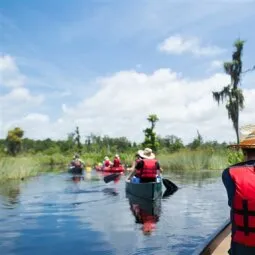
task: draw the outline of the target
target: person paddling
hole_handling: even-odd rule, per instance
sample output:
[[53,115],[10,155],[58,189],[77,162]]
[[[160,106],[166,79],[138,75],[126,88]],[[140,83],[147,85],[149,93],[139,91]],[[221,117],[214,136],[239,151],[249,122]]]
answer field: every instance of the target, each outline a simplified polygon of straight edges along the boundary
[[118,154],[116,154],[113,161],[113,167],[116,167],[117,168],[121,166],[121,163],[120,158]]
[[241,148],[245,157],[245,161],[225,169],[222,174],[222,180],[227,192],[228,200],[228,204],[231,209],[230,215],[232,226],[232,233],[229,254],[234,255],[255,255],[255,127],[246,138],[244,138],[239,144],[230,146],[236,148]]
[[132,176],[134,173],[135,177],[139,178],[141,183],[148,182],[155,182],[156,180],[157,175],[160,174],[160,166],[159,162],[155,159],[155,155],[150,148],[146,148],[143,150],[139,150],[138,153],[139,157],[136,161],[136,163],[134,171],[132,172]]
[[103,167],[110,167],[112,164],[112,162],[110,161],[108,156],[107,155],[104,159],[103,163]]
[[73,160],[71,162],[71,166],[76,167],[80,167],[80,168],[84,167],[84,163],[80,158],[79,154],[76,153],[73,157]]

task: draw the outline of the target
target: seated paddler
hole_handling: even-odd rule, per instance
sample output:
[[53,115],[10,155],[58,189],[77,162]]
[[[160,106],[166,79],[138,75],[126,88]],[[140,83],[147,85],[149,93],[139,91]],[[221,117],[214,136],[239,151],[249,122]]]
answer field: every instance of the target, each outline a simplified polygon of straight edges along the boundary
[[113,164],[112,163],[110,160],[108,156],[105,156],[103,163],[103,167],[109,167]]
[[116,154],[113,161],[113,167],[116,167],[117,168],[121,166],[121,162],[120,157],[118,154]]
[[73,160],[71,162],[71,166],[76,167],[81,167],[79,168],[84,167],[84,163],[80,158],[79,154],[76,153],[73,157]]
[[138,150],[139,160],[136,161],[135,170],[135,177],[138,177],[142,183],[147,182],[156,182],[157,175],[160,174],[160,166],[159,162],[155,159],[155,155],[150,148],[146,148],[143,150]]

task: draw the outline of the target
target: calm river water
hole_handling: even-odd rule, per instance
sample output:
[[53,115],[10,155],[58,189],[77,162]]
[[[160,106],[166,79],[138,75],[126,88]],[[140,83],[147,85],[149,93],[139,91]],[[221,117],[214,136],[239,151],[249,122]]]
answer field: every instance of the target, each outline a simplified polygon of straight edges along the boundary
[[[105,184],[99,174],[93,171],[84,175],[84,180],[73,180],[69,174],[47,174],[18,183],[13,181],[0,186],[0,255],[49,255],[53,254],[70,255],[104,254],[129,255],[148,254],[155,255],[174,254],[189,255],[211,235],[228,217],[227,199],[224,188],[221,182],[220,172],[213,177],[206,174],[198,176],[190,175],[170,175],[170,179],[181,187],[176,193],[169,197],[164,199],[153,208],[148,207],[155,212],[154,216],[149,217],[150,211],[146,214],[146,210],[139,202],[126,199],[124,177],[117,183],[112,183]],[[152,223],[140,224],[146,219],[150,219]],[[144,234],[146,229],[152,230],[151,234]]]

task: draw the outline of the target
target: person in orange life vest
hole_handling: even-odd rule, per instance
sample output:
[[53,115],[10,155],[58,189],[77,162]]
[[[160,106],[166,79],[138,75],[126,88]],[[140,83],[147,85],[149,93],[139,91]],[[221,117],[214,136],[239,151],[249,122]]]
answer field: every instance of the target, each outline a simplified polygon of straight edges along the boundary
[[112,163],[109,159],[110,158],[106,156],[104,159],[103,163],[103,167],[109,167],[113,164]]
[[120,158],[118,154],[116,154],[114,159],[113,162],[113,167],[120,167],[121,163]]
[[234,255],[255,255],[255,128],[250,134],[243,139],[241,141],[238,145],[232,145],[229,147],[241,148],[245,157],[245,161],[231,166],[223,171],[222,176],[222,180],[227,192],[228,200],[228,204],[231,208],[231,212],[232,236],[229,254]]
[[155,155],[150,148],[145,148],[144,150],[139,150],[138,152],[140,158],[142,158],[138,160],[135,167],[135,176],[140,178],[140,182],[155,182],[156,180],[157,175],[160,173],[160,166],[159,162],[155,159]]

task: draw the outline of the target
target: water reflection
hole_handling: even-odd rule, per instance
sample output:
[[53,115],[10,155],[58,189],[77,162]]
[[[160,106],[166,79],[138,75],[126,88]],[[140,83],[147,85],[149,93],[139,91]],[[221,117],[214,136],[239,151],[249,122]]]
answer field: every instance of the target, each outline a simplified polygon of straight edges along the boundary
[[191,184],[196,186],[200,188],[208,184],[213,183],[220,177],[221,177],[222,170],[200,170],[200,171],[180,172],[176,174],[169,171],[164,171],[164,177],[169,177],[170,181],[172,177],[176,182],[177,180],[180,185],[184,185]]
[[74,183],[78,183],[82,180],[84,180],[84,177],[82,176],[72,176],[72,178],[71,178]]
[[[125,175],[117,183],[111,182],[106,184],[103,180],[103,174],[93,171],[90,173],[86,172],[81,176],[73,176],[66,173],[58,175],[52,174],[44,175],[30,179],[26,182],[7,183],[0,186],[0,254],[30,255],[35,254],[40,255],[60,253],[64,255],[72,253],[79,255],[88,254],[121,254],[125,255],[137,254],[156,255],[173,254],[188,255],[210,235],[228,216],[227,198],[220,178],[210,177],[204,180],[204,176],[188,174],[184,176],[164,173],[165,177],[177,184],[179,190],[166,199],[159,199],[153,203],[144,201],[133,196],[127,197],[125,190]],[[5,204],[9,203],[13,207],[10,211]]]
[[135,223],[139,224],[143,224],[142,225],[141,231],[142,230],[144,235],[151,235],[151,234],[156,228],[156,224],[159,220],[161,212],[161,198],[160,198],[155,201],[150,201],[130,195],[131,194],[126,194],[127,197],[129,201],[130,210],[135,218]]
[[1,183],[0,186],[0,196],[2,196],[6,202],[6,203],[9,207],[13,207],[13,205],[15,205],[19,202],[20,190],[20,181],[8,181],[5,183]]

